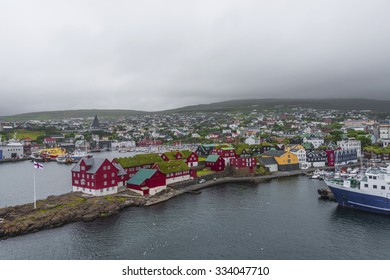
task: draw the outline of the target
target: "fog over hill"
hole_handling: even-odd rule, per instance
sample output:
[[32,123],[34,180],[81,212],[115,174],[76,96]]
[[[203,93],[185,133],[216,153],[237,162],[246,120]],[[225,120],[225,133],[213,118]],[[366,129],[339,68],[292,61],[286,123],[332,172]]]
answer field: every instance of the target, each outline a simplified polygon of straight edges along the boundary
[[204,112],[227,111],[246,111],[256,109],[260,109],[270,108],[277,106],[299,107],[306,108],[323,109],[344,110],[348,111],[355,110],[370,110],[375,113],[390,113],[390,101],[384,100],[354,99],[269,99],[247,99],[243,100],[232,100],[221,102],[206,104],[201,104],[183,107],[171,110],[149,112],[145,111],[125,110],[103,110],[99,109],[54,111],[38,112],[7,116],[0,117],[0,119],[9,120],[54,119],[81,118],[92,117],[96,114],[100,117],[114,118],[146,114],[156,114]]

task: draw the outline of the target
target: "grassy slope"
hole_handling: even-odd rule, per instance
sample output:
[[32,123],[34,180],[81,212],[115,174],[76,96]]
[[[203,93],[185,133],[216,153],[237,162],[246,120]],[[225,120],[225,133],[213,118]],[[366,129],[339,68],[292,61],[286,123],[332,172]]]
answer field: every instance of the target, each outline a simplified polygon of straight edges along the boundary
[[213,111],[250,111],[254,109],[259,109],[270,108],[275,106],[304,107],[309,107],[319,109],[354,110],[371,110],[378,113],[383,112],[390,113],[390,100],[349,99],[262,99],[250,99],[246,100],[233,100],[222,102],[207,104],[202,104],[157,112],[147,112],[131,110],[75,110],[44,112],[29,113],[12,116],[2,117],[0,119],[9,120],[40,120],[55,119],[80,118],[93,117],[96,113],[99,117],[106,118],[114,118],[146,114],[197,112],[202,111],[206,112]]

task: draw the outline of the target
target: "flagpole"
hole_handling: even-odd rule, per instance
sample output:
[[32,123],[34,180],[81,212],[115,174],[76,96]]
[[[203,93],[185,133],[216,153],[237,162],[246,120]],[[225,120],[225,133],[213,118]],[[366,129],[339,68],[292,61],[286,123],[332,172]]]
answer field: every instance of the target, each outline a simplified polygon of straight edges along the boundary
[[35,177],[36,177],[35,174],[35,167],[34,169],[34,209],[36,209],[36,183],[35,180],[36,182]]

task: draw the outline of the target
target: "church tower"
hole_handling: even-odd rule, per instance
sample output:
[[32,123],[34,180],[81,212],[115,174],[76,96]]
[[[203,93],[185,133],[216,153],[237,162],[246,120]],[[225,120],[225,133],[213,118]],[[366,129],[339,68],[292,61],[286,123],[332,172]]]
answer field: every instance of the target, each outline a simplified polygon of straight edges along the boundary
[[90,126],[91,131],[97,131],[101,130],[101,128],[98,118],[96,113],[93,121],[91,127]]

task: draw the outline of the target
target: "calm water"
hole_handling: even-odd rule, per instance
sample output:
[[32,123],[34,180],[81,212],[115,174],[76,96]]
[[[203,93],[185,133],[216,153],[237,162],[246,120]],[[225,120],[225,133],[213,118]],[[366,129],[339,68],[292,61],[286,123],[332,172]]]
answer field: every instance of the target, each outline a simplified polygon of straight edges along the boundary
[[[235,184],[223,185],[203,190],[200,195],[183,195],[161,204],[145,208],[129,208],[117,215],[87,223],[79,222],[54,229],[0,241],[0,259],[185,259],[386,259],[390,259],[390,241],[388,237],[390,230],[390,221],[389,217],[338,208],[336,203],[318,200],[317,189],[323,187],[323,182],[312,180],[300,176],[256,185],[243,185]],[[52,171],[58,192],[70,190],[70,186],[60,180],[71,180],[60,172],[72,167],[49,163],[45,167],[44,172]],[[2,177],[1,194],[12,193],[5,191],[9,178],[18,178],[22,175],[15,164],[12,169],[3,164],[0,168]],[[4,179],[4,168],[9,168],[8,173],[8,179]],[[18,163],[22,168],[26,163]],[[29,194],[22,198],[28,200]],[[50,176],[44,180],[51,181]],[[30,173],[26,178],[31,177],[31,168]]]

